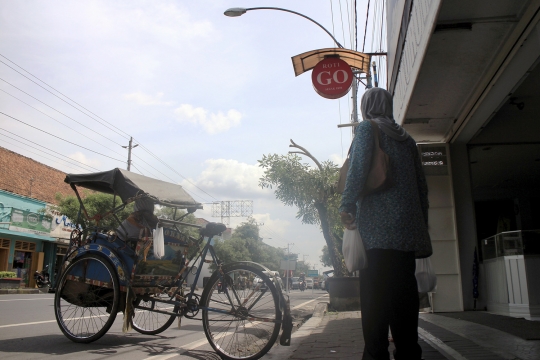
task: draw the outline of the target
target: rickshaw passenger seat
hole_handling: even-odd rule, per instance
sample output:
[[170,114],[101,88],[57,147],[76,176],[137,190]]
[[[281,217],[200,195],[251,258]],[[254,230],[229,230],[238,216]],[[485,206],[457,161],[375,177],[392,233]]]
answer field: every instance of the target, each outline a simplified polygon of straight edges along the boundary
[[210,238],[216,235],[220,234],[227,229],[226,225],[220,223],[211,222],[207,224],[205,228],[201,229],[201,234]]

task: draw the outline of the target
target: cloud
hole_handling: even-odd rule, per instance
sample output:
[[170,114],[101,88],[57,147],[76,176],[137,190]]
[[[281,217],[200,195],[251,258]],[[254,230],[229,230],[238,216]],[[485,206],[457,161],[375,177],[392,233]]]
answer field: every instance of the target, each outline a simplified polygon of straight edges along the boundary
[[69,158],[81,163],[87,165],[97,168],[100,168],[101,164],[100,160],[87,158],[84,154],[80,152],[78,152],[68,155]]
[[329,160],[330,160],[339,166],[341,166],[344,162],[346,158],[346,155],[345,158],[340,155],[336,154],[331,154]]
[[164,94],[163,92],[159,92],[154,96],[142,93],[143,92],[137,92],[129,94],[124,94],[124,99],[134,101],[140,105],[146,106],[157,105],[172,105],[175,103],[171,101],[163,101],[161,100]]
[[[269,192],[262,189],[258,186],[259,179],[263,174],[263,169],[256,165],[252,165],[229,159],[209,159],[204,162],[204,169],[197,179],[190,179],[191,182],[195,184],[200,188],[221,199],[225,198],[230,199],[252,199],[255,197],[267,197]],[[182,181],[182,185],[189,191],[200,192],[186,181]]]
[[207,133],[214,134],[226,131],[241,124],[242,114],[238,111],[234,109],[228,110],[226,114],[220,112],[216,113],[212,113],[201,107],[194,107],[189,104],[183,104],[174,110],[174,112],[179,122],[186,122],[202,126]]

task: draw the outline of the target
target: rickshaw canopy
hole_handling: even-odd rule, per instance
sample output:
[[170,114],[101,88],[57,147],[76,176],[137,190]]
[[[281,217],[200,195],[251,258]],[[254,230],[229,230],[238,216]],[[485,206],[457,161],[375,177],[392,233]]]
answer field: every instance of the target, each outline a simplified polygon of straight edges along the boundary
[[109,171],[85,174],[67,174],[64,181],[72,186],[77,186],[100,192],[118,195],[125,204],[129,199],[141,194],[145,193],[157,199],[156,203],[179,208],[189,208],[202,209],[202,205],[196,201],[185,191],[181,185],[171,183],[155,179],[128,171],[122,169],[116,168]]

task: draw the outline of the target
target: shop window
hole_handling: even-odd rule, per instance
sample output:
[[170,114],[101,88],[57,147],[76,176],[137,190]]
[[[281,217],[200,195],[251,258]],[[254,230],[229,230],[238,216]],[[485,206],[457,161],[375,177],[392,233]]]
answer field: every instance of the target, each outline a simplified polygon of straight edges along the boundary
[[8,249],[9,251],[11,240],[7,239],[0,239],[0,248],[4,249]]
[[19,250],[23,251],[32,252],[36,250],[36,244],[31,242],[20,241],[16,241],[15,244],[15,250]]

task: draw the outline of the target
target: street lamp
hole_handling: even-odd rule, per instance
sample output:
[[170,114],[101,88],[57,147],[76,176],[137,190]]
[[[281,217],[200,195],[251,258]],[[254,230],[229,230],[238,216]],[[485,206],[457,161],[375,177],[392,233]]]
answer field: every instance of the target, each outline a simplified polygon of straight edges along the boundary
[[292,13],[305,18],[314,23],[326,32],[333,40],[339,48],[344,48],[330,32],[319,23],[311,18],[298,12],[282,8],[274,7],[264,7],[242,8],[237,7],[235,8],[228,8],[223,14],[229,17],[238,17],[244,14],[248,11],[255,10],[277,10]]

